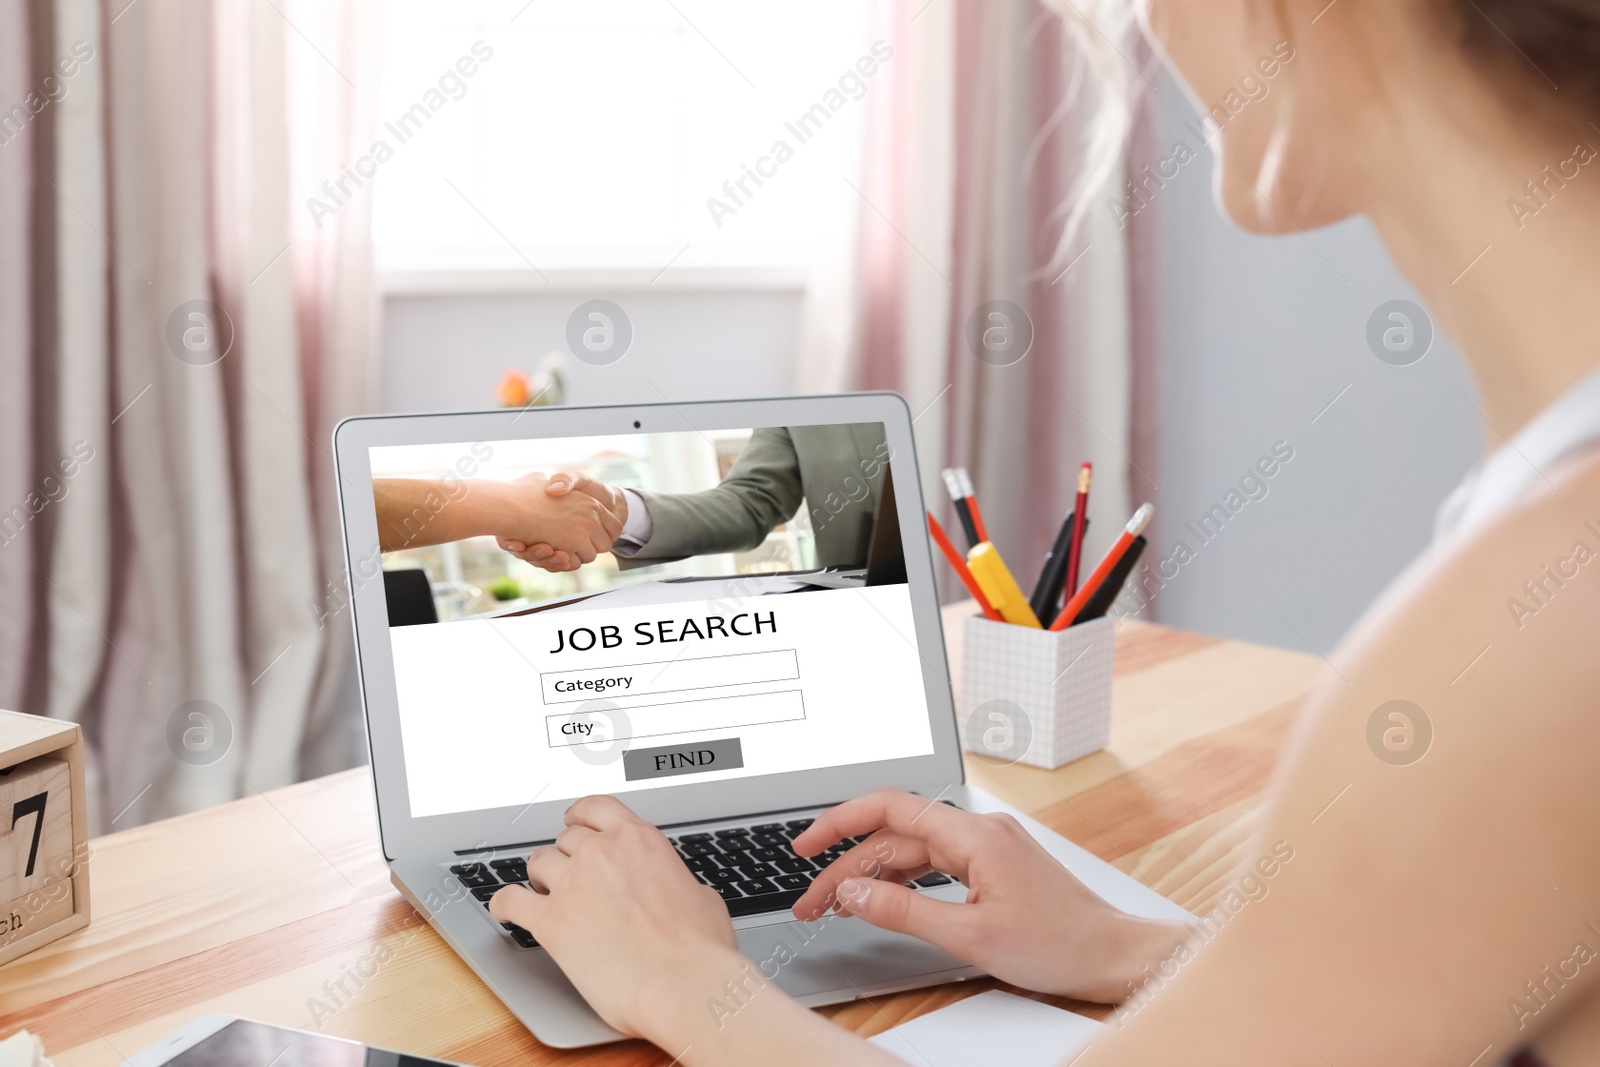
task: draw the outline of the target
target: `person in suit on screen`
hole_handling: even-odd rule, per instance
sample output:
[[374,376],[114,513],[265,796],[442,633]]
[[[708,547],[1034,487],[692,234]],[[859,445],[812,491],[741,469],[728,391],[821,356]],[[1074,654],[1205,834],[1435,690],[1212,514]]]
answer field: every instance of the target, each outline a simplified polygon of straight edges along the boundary
[[[818,566],[832,568],[864,566],[890,452],[881,424],[865,423],[756,429],[723,481],[707,490],[687,493],[662,493],[611,486],[579,471],[552,474],[545,491],[555,497],[579,492],[597,499],[606,511],[623,518],[622,530],[609,548],[622,569],[668,562],[702,554],[746,551],[760,546],[772,530],[793,518],[805,503],[814,535]],[[581,565],[580,559],[547,543],[500,538],[501,548],[550,572],[572,570]]]

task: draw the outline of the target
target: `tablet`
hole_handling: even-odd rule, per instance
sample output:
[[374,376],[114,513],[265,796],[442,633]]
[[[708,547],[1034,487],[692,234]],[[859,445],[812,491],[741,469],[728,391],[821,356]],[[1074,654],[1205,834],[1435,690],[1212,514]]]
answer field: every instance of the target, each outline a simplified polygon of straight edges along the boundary
[[345,1039],[265,1024],[220,1013],[197,1018],[128,1060],[130,1067],[337,1067],[459,1067],[451,1063],[373,1047]]

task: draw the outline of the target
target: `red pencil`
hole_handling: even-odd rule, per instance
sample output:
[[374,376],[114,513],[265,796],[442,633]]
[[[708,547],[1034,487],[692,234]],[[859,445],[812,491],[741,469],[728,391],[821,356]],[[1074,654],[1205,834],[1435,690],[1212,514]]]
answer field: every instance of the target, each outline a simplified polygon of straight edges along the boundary
[[1054,632],[1069,626],[1091,599],[1135,541],[1148,525],[1153,513],[1153,505],[1145,503],[1136,511],[1115,543],[1076,595],[1071,597],[1049,629]]
[[939,523],[930,511],[927,517],[932,538],[946,556],[958,576],[979,605],[985,617],[993,621],[1004,621],[1002,615],[992,607],[973,577],[964,559],[951,542]]
[[1073,537],[1068,552],[1067,571],[1063,591],[1064,597],[1069,601],[1078,591],[1082,547],[1084,539],[1084,526],[1087,516],[1087,506],[1092,474],[1092,463],[1084,462],[1081,467],[1078,478],[1074,518]]

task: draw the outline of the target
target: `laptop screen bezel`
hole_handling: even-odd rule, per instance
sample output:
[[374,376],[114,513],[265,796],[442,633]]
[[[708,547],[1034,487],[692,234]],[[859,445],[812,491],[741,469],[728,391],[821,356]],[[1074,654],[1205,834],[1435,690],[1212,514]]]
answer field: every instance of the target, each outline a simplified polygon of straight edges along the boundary
[[897,476],[893,480],[933,752],[927,755],[629,792],[622,797],[635,812],[659,825],[674,825],[832,804],[885,786],[932,793],[964,782],[958,732],[909,412],[903,398],[891,392],[847,395],[681,403],[516,409],[481,412],[357,417],[340,422],[333,435],[353,630],[383,847],[386,858],[463,854],[548,840],[561,830],[563,815],[573,798],[540,798],[538,782],[529,782],[529,802],[515,806],[420,817],[411,815],[372,491],[370,449],[382,446],[540,439],[625,433],[702,432],[780,426],[882,423]]

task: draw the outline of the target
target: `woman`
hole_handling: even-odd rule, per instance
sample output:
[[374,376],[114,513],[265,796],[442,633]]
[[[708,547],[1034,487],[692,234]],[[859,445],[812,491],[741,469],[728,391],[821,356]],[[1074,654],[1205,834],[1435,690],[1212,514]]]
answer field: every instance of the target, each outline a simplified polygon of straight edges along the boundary
[[[1265,898],[1245,909],[1208,945],[1185,943],[1179,930],[1126,920],[1075,883],[1012,825],[935,806],[913,824],[924,803],[888,793],[848,803],[820,819],[795,845],[813,855],[841,836],[875,833],[857,852],[888,846],[906,869],[930,863],[962,877],[973,899],[960,907],[913,898],[895,882],[852,877],[850,855],[825,872],[796,913],[814,915],[835,889],[843,907],[867,921],[920,934],[1014,982],[1037,989],[1120,1002],[1152,971],[1109,1034],[1075,1064],[1400,1063],[1600,1063],[1600,793],[1585,787],[1600,760],[1600,561],[1600,311],[1600,166],[1591,166],[1600,132],[1600,0],[1149,0],[1145,26],[1201,102],[1216,103],[1282,41],[1295,50],[1266,95],[1234,115],[1220,131],[1216,184],[1221,207],[1247,230],[1292,233],[1364,213],[1465,355],[1478,384],[1492,458],[1450,503],[1439,541],[1366,613],[1303,710],[1249,856],[1269,856],[1278,841],[1295,850]],[[704,1004],[742,964],[717,897],[694,884],[662,837],[611,798],[576,803],[561,839],[529,860],[540,894],[508,887],[493,902],[494,913],[531,929],[605,1018],[690,1063],[886,1063],[882,1053],[768,989],[719,1029]],[[1398,698],[1421,707],[1436,731],[1425,759],[1404,767],[1376,759],[1367,734],[1376,709]]]

